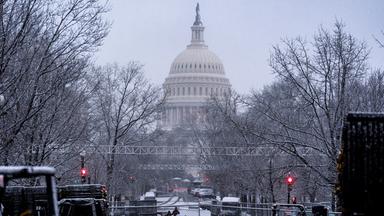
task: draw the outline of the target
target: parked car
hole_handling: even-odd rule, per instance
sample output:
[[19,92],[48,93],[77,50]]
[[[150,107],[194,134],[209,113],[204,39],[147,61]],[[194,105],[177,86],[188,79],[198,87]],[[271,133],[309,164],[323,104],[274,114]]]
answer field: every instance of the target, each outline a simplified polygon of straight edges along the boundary
[[192,189],[191,189],[190,193],[195,196],[196,196],[199,189],[200,188],[194,188]]
[[272,216],[278,216],[282,215],[293,216],[306,216],[305,206],[298,204],[287,204],[277,203],[272,205]]
[[203,198],[211,198],[211,199],[215,198],[214,192],[212,188],[200,188],[198,192],[198,197]]
[[191,190],[191,194],[198,197],[205,198],[215,198],[213,188],[209,186],[201,186],[196,188],[195,188]]
[[61,216],[67,216],[86,215],[93,216],[104,215],[108,215],[107,211],[108,207],[106,200],[102,199],[86,198],[73,198],[69,199],[64,199],[60,200],[59,205],[59,212]]

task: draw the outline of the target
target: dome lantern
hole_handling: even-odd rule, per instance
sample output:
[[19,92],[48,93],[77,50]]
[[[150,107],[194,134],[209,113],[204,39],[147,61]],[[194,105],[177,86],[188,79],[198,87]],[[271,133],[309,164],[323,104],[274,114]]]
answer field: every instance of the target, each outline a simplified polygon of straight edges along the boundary
[[201,20],[200,14],[199,3],[197,3],[196,9],[196,13],[195,20],[192,27],[191,28],[192,32],[192,36],[191,45],[188,46],[197,46],[206,47],[206,45],[204,43],[204,28],[203,24]]

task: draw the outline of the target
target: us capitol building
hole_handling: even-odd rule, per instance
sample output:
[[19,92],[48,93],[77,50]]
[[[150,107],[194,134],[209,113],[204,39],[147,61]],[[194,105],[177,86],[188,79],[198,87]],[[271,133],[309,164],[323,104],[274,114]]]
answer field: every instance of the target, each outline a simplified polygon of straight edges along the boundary
[[228,79],[226,78],[223,64],[219,58],[212,52],[208,48],[204,41],[204,27],[199,12],[199,4],[197,4],[195,20],[191,28],[192,32],[191,44],[177,56],[171,65],[169,75],[165,80],[163,86],[166,92],[166,101],[159,125],[162,129],[169,130],[179,127],[187,128],[193,123],[198,125],[203,123],[205,118],[205,113],[203,108],[207,101],[212,96],[221,97],[230,91],[231,86]]

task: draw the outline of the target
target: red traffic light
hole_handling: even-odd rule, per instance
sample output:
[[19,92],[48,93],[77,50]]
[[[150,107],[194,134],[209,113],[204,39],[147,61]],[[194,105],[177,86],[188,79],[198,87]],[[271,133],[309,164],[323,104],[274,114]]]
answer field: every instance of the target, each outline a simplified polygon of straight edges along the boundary
[[129,176],[128,179],[130,183],[131,181],[131,183],[135,182],[136,179],[135,176]]
[[84,177],[88,175],[88,172],[86,168],[81,168],[80,173],[81,176]]
[[289,176],[286,177],[286,183],[289,185],[293,185],[295,181],[295,178],[294,177],[289,175]]
[[287,181],[289,184],[293,183],[293,178],[292,177],[288,177],[287,180]]

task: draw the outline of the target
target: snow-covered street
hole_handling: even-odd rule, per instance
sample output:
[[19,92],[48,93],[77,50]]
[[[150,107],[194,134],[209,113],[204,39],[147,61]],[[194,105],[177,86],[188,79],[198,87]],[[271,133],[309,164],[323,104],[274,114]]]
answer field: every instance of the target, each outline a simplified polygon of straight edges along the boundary
[[211,212],[208,210],[199,209],[198,206],[198,201],[192,201],[188,200],[187,201],[185,197],[178,196],[174,195],[176,196],[166,196],[156,197],[158,209],[158,212],[165,212],[169,211],[171,212],[177,207],[180,213],[180,216],[210,216]]

